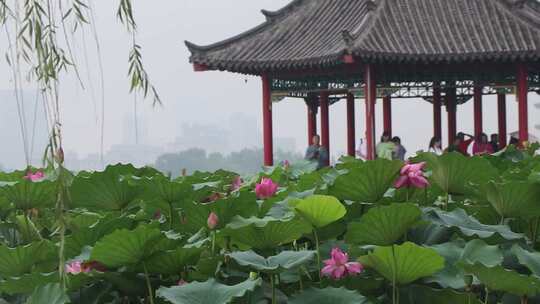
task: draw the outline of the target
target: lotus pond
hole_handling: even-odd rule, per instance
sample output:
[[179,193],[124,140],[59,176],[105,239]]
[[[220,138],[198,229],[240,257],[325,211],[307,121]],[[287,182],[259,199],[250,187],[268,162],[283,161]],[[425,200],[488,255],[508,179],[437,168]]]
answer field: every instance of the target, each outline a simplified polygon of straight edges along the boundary
[[151,168],[135,168],[130,165],[109,166],[102,172],[79,172],[75,174],[61,168],[0,174],[0,303],[153,303],[195,304],[258,303],[376,304],[381,303],[421,304],[540,303],[540,257],[538,238],[540,223],[540,159],[533,150],[523,151],[510,148],[499,155],[467,158],[459,154],[434,155],[422,153],[407,164],[397,161],[378,160],[365,162],[344,157],[336,167],[317,171],[309,163],[285,164],[268,169],[255,176],[241,178],[233,172],[197,173],[173,179]]

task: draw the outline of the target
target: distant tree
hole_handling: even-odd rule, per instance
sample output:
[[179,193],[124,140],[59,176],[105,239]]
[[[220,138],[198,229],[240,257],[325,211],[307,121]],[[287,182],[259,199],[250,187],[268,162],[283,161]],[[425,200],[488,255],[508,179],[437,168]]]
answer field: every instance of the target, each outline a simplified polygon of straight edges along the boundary
[[[263,153],[262,149],[244,149],[225,156],[220,153],[214,153],[208,154],[202,149],[195,148],[176,153],[166,154],[159,156],[154,166],[159,170],[169,173],[173,176],[179,176],[184,168],[189,173],[196,171],[215,171],[221,169],[232,171],[241,174],[254,174],[261,170],[263,162]],[[294,162],[302,158],[300,154],[292,152],[277,151],[276,156],[276,165],[285,160]]]

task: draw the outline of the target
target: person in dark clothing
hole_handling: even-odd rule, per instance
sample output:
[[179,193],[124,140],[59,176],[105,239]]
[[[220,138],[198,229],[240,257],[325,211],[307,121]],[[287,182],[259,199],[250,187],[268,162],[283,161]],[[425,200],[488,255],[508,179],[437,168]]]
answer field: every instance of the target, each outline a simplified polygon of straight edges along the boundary
[[320,145],[320,137],[319,135],[315,135],[312,140],[312,143],[308,148],[306,152],[305,159],[310,161],[317,162],[318,166],[318,169],[325,167],[327,162],[329,158],[328,152],[326,148]]
[[498,134],[492,134],[491,137],[490,143],[492,147],[493,151],[493,153],[500,151],[499,142],[499,138]]
[[396,137],[393,137],[391,141],[395,144],[393,155],[393,159],[404,161],[407,150],[405,148],[401,143],[401,141],[400,137]]
[[461,141],[460,137],[456,137],[453,142],[453,143],[449,145],[445,152],[449,153],[453,152],[457,152],[461,153],[460,148],[459,149]]
[[514,137],[511,137],[509,143],[509,145],[512,145],[517,147],[518,145],[519,147],[519,139]]

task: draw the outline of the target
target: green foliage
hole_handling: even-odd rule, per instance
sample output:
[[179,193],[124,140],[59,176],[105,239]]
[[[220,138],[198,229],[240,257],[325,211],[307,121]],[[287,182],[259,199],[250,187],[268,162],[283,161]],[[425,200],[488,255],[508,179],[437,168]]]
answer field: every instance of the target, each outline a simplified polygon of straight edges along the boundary
[[462,266],[465,263],[469,264],[480,263],[489,267],[493,267],[501,264],[503,260],[503,255],[497,246],[489,246],[483,240],[476,239],[466,243],[462,240],[457,240],[439,245],[431,246],[438,253],[445,258],[445,268],[426,280],[429,282],[435,282],[445,288],[462,289],[466,287],[465,276],[465,272]]
[[421,154],[417,159],[427,161],[428,165],[428,169],[432,171],[430,179],[445,192],[451,194],[465,194],[469,192],[467,186],[482,184],[497,177],[497,172],[486,159],[478,157],[468,158],[459,153],[454,152],[438,157],[430,153]]
[[[432,183],[431,188],[411,194],[407,203],[403,203],[405,193],[391,188],[403,163],[383,160],[368,163],[345,158],[336,167],[315,171],[306,163],[272,167],[251,178],[245,178],[241,189],[231,192],[231,183],[237,174],[229,171],[201,172],[173,179],[150,168],[135,168],[129,165],[109,166],[104,172],[78,172],[66,185],[70,199],[63,210],[63,226],[54,203],[58,182],[53,174],[46,181],[34,183],[23,180],[20,172],[0,175],[4,181],[0,196],[0,299],[10,303],[121,303],[125,302],[184,303],[265,303],[273,301],[288,303],[347,303],[388,304],[394,301],[404,304],[478,304],[486,301],[484,287],[493,291],[488,302],[506,303],[508,296],[539,296],[540,260],[538,239],[539,215],[536,211],[538,186],[533,176],[540,166],[540,158],[529,156],[518,162],[499,156],[469,159],[454,155],[440,157],[421,155],[429,164],[426,174]],[[279,195],[264,201],[257,200],[254,189],[261,176],[271,176],[280,186]],[[319,284],[320,267],[355,270],[355,260],[363,263],[364,271],[360,274],[344,272],[342,277],[323,277]],[[219,217],[217,226],[208,227],[207,220],[211,211]],[[441,209],[448,189],[452,203]],[[339,247],[346,255],[341,256],[331,249]],[[61,257],[70,267],[59,267]],[[499,174],[484,174],[484,170],[496,170]],[[62,268],[75,272],[60,275]],[[65,238],[61,238],[61,227],[65,227]],[[36,191],[42,187],[49,188],[49,192]]]
[[342,174],[338,176],[329,189],[330,194],[342,200],[346,200],[365,203],[375,203],[381,200],[385,194],[395,181],[403,164],[398,161],[391,161],[383,159],[367,162],[348,163]]
[[63,289],[60,284],[46,284],[48,285],[39,286],[30,296],[26,304],[60,304],[71,303],[69,298]]
[[320,304],[368,304],[372,303],[363,296],[354,291],[348,290],[344,288],[335,288],[327,287],[329,288],[321,289],[311,288],[298,295],[294,296],[289,302],[291,304],[317,303]]
[[174,304],[223,304],[230,303],[235,298],[242,297],[247,292],[254,290],[261,283],[261,279],[253,280],[248,279],[248,280],[233,286],[229,286],[219,283],[213,279],[211,279],[203,283],[195,282],[182,287],[161,288],[157,291],[157,295],[165,299]]
[[464,265],[465,271],[474,275],[491,290],[507,292],[519,296],[536,296],[540,291],[540,280],[536,277],[519,274],[518,272],[506,269],[500,266],[492,267],[488,267],[478,263],[471,265]]
[[150,226],[140,226],[133,231],[122,229],[114,232],[101,239],[94,247],[91,254],[91,260],[100,262],[108,267],[114,268],[124,266],[134,266],[144,262],[158,250],[157,244],[163,240],[164,236],[159,229],[148,227]]
[[365,265],[376,270],[380,274],[389,281],[402,285],[411,283],[421,278],[433,275],[444,267],[444,259],[435,250],[419,246],[409,242],[407,242],[402,245],[394,245],[390,247],[377,247],[373,252],[359,259]]
[[410,204],[393,204],[390,206],[384,206],[372,208],[361,218],[359,222],[351,222],[348,227],[346,238],[347,242],[357,244],[369,245],[388,246],[393,244],[401,238],[407,231],[411,227],[420,220],[422,213],[420,209],[414,205]]
[[329,196],[315,195],[299,201],[294,200],[289,203],[293,205],[295,209],[304,219],[317,228],[322,228],[342,218],[346,213],[345,207],[336,198]]
[[239,265],[247,267],[258,271],[271,273],[276,272],[278,273],[283,271],[297,268],[311,261],[315,258],[315,251],[281,251],[278,255],[265,258],[252,251],[247,251],[243,252],[235,252],[230,254],[229,256],[236,261]]

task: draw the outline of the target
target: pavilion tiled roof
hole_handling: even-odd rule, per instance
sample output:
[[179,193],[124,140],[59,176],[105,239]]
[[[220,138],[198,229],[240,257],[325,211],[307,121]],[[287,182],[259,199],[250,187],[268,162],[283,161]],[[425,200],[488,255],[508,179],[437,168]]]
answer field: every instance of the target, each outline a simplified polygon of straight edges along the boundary
[[320,68],[342,64],[347,53],[363,61],[374,62],[458,62],[481,61],[538,61],[540,57],[540,4],[535,0],[295,0],[281,10],[274,12],[262,11],[267,19],[263,24],[232,38],[207,46],[198,46],[189,42],[185,42],[192,54],[190,61],[211,70],[223,70],[251,74],[259,74],[267,72]]

